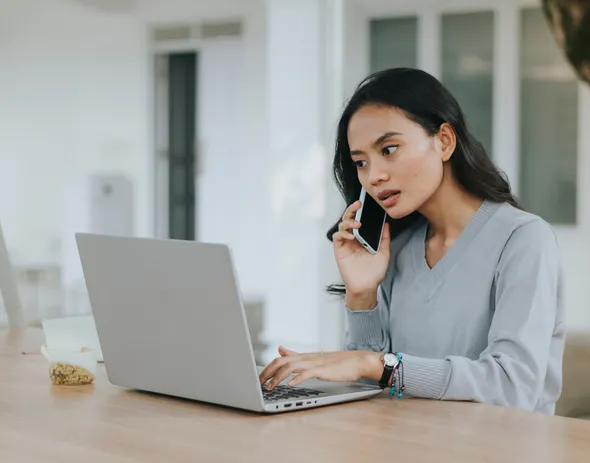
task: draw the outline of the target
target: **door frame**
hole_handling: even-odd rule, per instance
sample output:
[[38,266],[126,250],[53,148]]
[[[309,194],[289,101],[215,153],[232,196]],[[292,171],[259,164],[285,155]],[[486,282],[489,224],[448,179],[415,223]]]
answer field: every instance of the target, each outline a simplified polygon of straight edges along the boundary
[[[153,175],[154,237],[162,239],[169,239],[169,176],[168,139],[169,135],[168,126],[169,121],[168,104],[168,78],[167,74],[168,56],[173,53],[194,52],[198,54],[203,45],[202,41],[193,39],[171,43],[151,43],[150,56],[151,71],[150,76],[152,93],[151,124],[153,128],[152,150],[153,156]],[[197,114],[199,110],[198,103],[198,96],[196,91],[195,96],[195,110]],[[199,80],[199,62],[197,59],[196,66],[197,84]],[[198,117],[197,117],[195,129],[196,138],[198,138]]]
[[[168,98],[167,77],[162,76],[166,72],[167,56],[172,53],[193,52],[199,57],[200,53],[211,43],[219,41],[233,41],[241,43],[244,39],[241,35],[234,37],[224,37],[201,39],[172,40],[164,43],[150,42],[149,55],[150,70],[148,74],[150,93],[149,123],[153,134],[149,141],[150,150],[152,154],[152,183],[149,188],[152,193],[153,215],[153,236],[160,239],[169,239],[169,175],[168,146]],[[206,110],[201,106],[200,92],[198,84],[204,71],[201,61],[197,58],[196,67],[196,74],[197,90],[195,94],[195,109],[196,113],[195,122],[195,160],[196,164],[195,175],[200,175],[202,164],[199,139],[202,135],[200,129],[201,114]],[[195,235],[198,240],[198,183],[195,178],[195,223]],[[155,30],[158,25],[153,25],[150,30]]]

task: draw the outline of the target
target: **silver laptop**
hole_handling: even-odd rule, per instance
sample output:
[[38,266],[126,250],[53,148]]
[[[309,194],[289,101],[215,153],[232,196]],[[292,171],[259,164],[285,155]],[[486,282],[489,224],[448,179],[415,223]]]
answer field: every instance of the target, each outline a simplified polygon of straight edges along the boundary
[[377,385],[362,382],[352,383],[334,383],[310,380],[292,388],[286,385],[287,380],[270,392],[261,386],[258,375],[261,367],[257,367],[230,251],[226,245],[201,243],[190,241],[111,236],[78,233],[76,239],[108,377],[112,385],[254,411],[276,413],[368,398],[383,392]]
[[0,226],[0,295],[1,297],[0,302],[3,302],[8,320],[8,325],[13,328],[24,327],[26,324],[22,303],[13,268],[8,251],[8,248],[5,241],[1,225]]

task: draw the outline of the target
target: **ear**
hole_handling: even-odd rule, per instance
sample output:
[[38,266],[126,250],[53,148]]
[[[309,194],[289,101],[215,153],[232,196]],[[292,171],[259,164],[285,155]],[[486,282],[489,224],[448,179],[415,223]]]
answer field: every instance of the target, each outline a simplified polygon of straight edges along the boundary
[[436,135],[437,141],[437,146],[440,152],[442,162],[447,162],[451,157],[455,150],[456,146],[456,136],[454,131],[450,125],[445,122],[440,126],[438,134]]

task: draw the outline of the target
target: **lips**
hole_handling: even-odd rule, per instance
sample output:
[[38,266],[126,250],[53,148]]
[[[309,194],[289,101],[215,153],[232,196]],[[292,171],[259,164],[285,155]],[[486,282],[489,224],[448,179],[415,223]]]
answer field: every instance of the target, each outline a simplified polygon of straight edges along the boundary
[[401,192],[398,190],[387,190],[380,192],[377,196],[379,200],[384,201],[390,197],[396,195],[397,195]]
[[387,190],[380,192],[377,196],[381,202],[383,206],[387,208],[395,206],[399,198],[401,192],[398,190]]

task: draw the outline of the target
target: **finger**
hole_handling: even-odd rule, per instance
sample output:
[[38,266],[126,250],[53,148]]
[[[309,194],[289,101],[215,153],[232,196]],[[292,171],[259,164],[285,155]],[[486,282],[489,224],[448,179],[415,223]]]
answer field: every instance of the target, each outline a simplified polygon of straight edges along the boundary
[[287,362],[287,358],[279,357],[281,358],[276,358],[266,367],[262,371],[259,376],[260,383],[262,384],[266,383],[269,379],[273,377],[276,372]]
[[349,206],[346,209],[343,215],[342,220],[348,220],[353,219],[354,215],[359,209],[361,205],[361,201],[357,200]]
[[336,232],[332,237],[334,243],[346,241],[354,240],[355,238],[353,234],[349,232],[341,231],[343,232]]
[[270,381],[268,386],[268,390],[271,390],[278,385],[293,373],[297,373],[302,371],[308,362],[290,361],[277,371]]
[[339,224],[338,229],[340,231],[347,231],[351,229],[357,228],[357,229],[361,227],[361,223],[353,219],[346,219],[348,220],[344,220]]
[[306,369],[302,371],[291,379],[288,383],[289,386],[296,386],[302,382],[313,378],[318,378],[318,373],[317,369],[310,368],[312,369]]
[[278,351],[282,358],[283,357],[288,356],[299,355],[297,352],[290,350],[282,346],[279,346]]

